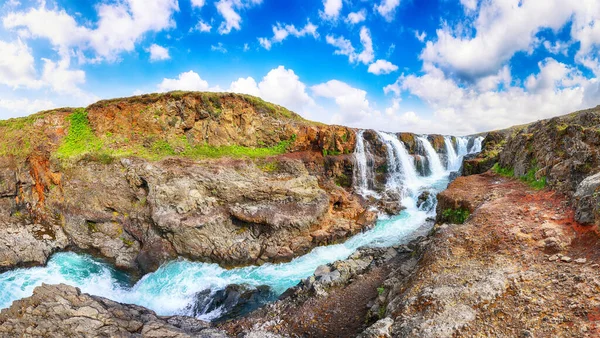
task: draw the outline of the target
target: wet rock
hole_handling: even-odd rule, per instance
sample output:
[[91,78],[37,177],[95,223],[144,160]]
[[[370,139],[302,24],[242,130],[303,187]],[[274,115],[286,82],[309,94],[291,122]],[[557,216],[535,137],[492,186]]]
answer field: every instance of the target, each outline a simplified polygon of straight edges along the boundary
[[194,317],[205,315],[212,316],[212,320],[217,321],[222,321],[243,316],[260,307],[276,299],[276,295],[272,289],[268,286],[261,286],[255,287],[247,285],[240,285],[232,284],[221,290],[214,291],[210,290],[205,290],[196,294],[196,300],[189,310],[190,310]]

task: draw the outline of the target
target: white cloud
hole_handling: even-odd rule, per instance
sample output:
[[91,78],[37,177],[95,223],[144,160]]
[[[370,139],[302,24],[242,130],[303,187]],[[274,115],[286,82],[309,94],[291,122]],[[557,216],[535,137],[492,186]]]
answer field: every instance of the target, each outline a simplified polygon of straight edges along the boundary
[[567,21],[571,19],[578,2],[558,0],[536,1],[504,0],[482,2],[479,7],[479,12],[474,20],[468,19],[452,28],[447,25],[437,30],[437,40],[428,42],[421,55],[423,61],[435,64],[447,73],[454,73],[463,78],[474,79],[496,73],[517,51],[527,51],[534,47],[537,42],[535,35],[543,29],[548,28],[555,31],[561,28]]
[[330,80],[330,81],[310,87],[314,94],[319,97],[334,99],[340,111],[331,119],[333,123],[353,124],[370,116],[373,110],[370,106],[369,102],[366,97],[367,92],[363,90],[355,88],[341,81],[335,80]]
[[392,72],[394,72],[398,70],[398,66],[397,66],[386,60],[382,60],[380,59],[373,63],[368,67],[368,72],[377,75],[388,74]]
[[262,3],[262,0],[220,0],[215,3],[217,10],[224,20],[219,27],[219,34],[229,34],[233,29],[237,30],[241,30],[241,25],[242,19],[239,13],[240,10],[247,9]]
[[419,32],[418,30],[415,30],[415,36],[420,42],[424,42],[427,35],[424,31],[420,33]]
[[350,63],[361,62],[366,65],[374,60],[374,52],[373,45],[370,33],[366,27],[362,27],[360,33],[360,39],[363,49],[361,53],[357,53],[351,42],[345,38],[341,36],[337,38],[331,35],[326,36],[326,42],[338,49],[333,54],[348,56]]
[[170,59],[170,57],[168,49],[164,47],[160,46],[156,44],[152,44],[148,50],[150,54],[150,60],[153,61],[158,61]]
[[245,43],[243,47],[243,51],[246,52],[250,50],[249,44],[247,43]]
[[357,12],[353,12],[349,13],[345,21],[349,24],[353,24],[351,25],[357,24],[366,20],[366,16],[367,14],[365,9],[363,9]]
[[400,0],[381,0],[380,4],[374,6],[375,11],[379,13],[382,16],[388,21],[393,21],[396,9],[400,4]]
[[193,8],[202,8],[205,4],[205,0],[191,0],[192,9]]
[[543,42],[544,49],[545,47],[547,51],[553,54],[562,54],[566,56],[568,55],[568,50],[570,46],[570,43],[566,42],[556,41],[553,43],[547,40]]
[[[417,129],[450,134],[466,134],[497,129],[563,114],[600,103],[600,98],[592,99],[591,93],[598,93],[597,81],[584,79],[575,68],[563,64],[549,58],[539,64],[540,70],[537,75],[532,75],[526,82],[525,88],[510,85],[510,73],[508,67],[504,67],[499,73],[488,79],[490,83],[464,87],[447,77],[441,69],[431,66],[426,66],[424,76],[401,76],[396,83],[386,87],[384,91],[398,95],[404,90],[422,100],[434,111],[431,119],[424,119]],[[503,88],[498,90],[501,83]]]
[[280,43],[284,40],[291,35],[298,38],[303,37],[309,35],[313,36],[316,40],[319,36],[317,32],[318,27],[314,25],[309,21],[300,31],[293,25],[282,25],[278,23],[272,27],[273,33],[273,37],[269,39],[267,38],[258,38],[259,42],[264,49],[270,50],[270,49],[274,43]]
[[195,31],[196,30],[200,32],[210,32],[212,28],[213,27],[209,24],[201,20],[198,23],[195,27]]
[[20,40],[11,43],[0,40],[0,50],[2,51],[0,54],[0,83],[15,88],[23,87],[32,88],[37,88],[42,84],[36,79],[35,62],[30,50],[27,45]]
[[272,45],[271,41],[267,38],[258,38],[260,45],[264,48],[268,50],[270,50]]
[[247,94],[255,96],[261,96],[260,90],[255,80],[251,76],[246,78],[241,78],[231,83],[230,88],[229,86],[229,91],[234,93]]
[[172,17],[173,13],[179,10],[177,0],[127,0],[113,4],[101,3],[96,7],[98,20],[94,25],[94,30],[78,24],[75,19],[63,10],[48,10],[45,6],[45,2],[40,2],[39,8],[33,8],[23,12],[12,12],[3,17],[3,26],[8,29],[18,29],[21,37],[45,38],[64,55],[68,54],[72,48],[91,49],[95,52],[97,58],[111,61],[115,61],[120,53],[133,51],[135,46],[147,32],[156,32],[175,27],[175,22]]
[[215,51],[223,53],[227,53],[228,52],[226,48],[225,48],[221,42],[220,42],[216,45],[211,45],[211,51]]
[[11,99],[0,98],[0,119],[5,119],[15,117],[28,115],[39,111],[46,110],[56,107],[56,104],[49,100],[42,99],[38,99],[32,100],[27,98]]
[[63,94],[69,94],[81,96],[86,96],[78,86],[85,83],[85,72],[81,70],[70,70],[70,61],[68,57],[57,62],[52,61],[48,59],[42,59],[44,63],[42,78],[43,82],[51,87],[55,92]]
[[477,4],[478,0],[460,0],[460,2],[463,6],[465,9],[465,11],[475,11],[477,8]]
[[334,20],[337,19],[341,11],[343,5],[342,0],[323,0],[323,4],[324,8],[322,12],[321,11],[321,16],[326,19],[330,19]]
[[158,92],[166,92],[175,90],[194,91],[205,91],[209,90],[209,86],[207,81],[203,80],[196,72],[192,71],[188,71],[180,74],[177,79],[164,78],[162,82],[157,86]]

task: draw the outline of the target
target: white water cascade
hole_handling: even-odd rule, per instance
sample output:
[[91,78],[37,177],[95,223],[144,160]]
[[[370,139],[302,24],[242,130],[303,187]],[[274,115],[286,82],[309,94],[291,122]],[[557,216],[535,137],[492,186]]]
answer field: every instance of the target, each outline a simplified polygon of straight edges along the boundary
[[396,135],[381,132],[377,132],[380,138],[387,146],[388,175],[388,180],[386,186],[387,190],[395,190],[400,192],[403,198],[414,196],[419,188],[423,186],[423,182],[418,178],[418,174],[416,170],[414,160],[408,152],[403,144]]
[[480,153],[482,150],[482,143],[484,139],[484,137],[481,137],[481,136],[474,139],[474,142],[471,148],[470,150],[469,148],[469,154],[473,154]]
[[461,163],[461,159],[458,154],[455,150],[452,141],[450,137],[446,136],[445,138],[444,136],[446,151],[447,149],[447,154],[448,162],[447,169],[450,171],[457,171],[460,169]]
[[368,165],[372,162],[372,156],[365,147],[363,133],[364,135],[364,130],[360,130],[356,136],[357,141],[354,153],[355,162],[356,164],[354,168],[354,179],[356,190],[358,193],[364,196],[377,196],[378,194],[370,188],[374,185],[374,175],[372,165]]
[[437,177],[442,177],[446,172],[446,171],[442,164],[439,156],[427,138],[422,136],[417,138],[423,147],[426,153],[432,176]]

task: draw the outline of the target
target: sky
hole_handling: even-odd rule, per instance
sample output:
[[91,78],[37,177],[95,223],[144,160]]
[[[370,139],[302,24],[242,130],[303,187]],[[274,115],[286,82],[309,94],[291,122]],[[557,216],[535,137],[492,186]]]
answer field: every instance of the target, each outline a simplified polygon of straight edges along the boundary
[[70,106],[85,106],[102,99],[176,90],[216,91],[251,94],[284,106],[311,120],[360,128],[463,135],[508,127],[595,106],[600,102],[600,0],[164,0],[0,0],[0,119],[23,116],[51,108]]

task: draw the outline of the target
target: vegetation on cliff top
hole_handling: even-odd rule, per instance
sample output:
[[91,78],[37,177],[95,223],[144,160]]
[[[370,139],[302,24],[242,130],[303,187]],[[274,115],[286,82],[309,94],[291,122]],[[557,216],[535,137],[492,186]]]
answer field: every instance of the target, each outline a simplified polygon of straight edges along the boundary
[[84,157],[90,160],[94,160],[106,163],[116,158],[131,156],[136,156],[150,160],[158,160],[171,156],[177,156],[195,159],[227,157],[236,158],[258,158],[278,155],[286,152],[290,144],[294,142],[295,136],[274,146],[253,148],[235,145],[215,147],[203,144],[199,145],[191,145],[185,136],[174,140],[158,139],[148,146],[133,145],[115,148],[111,146],[111,134],[100,137],[96,136],[89,123],[87,110],[78,107],[69,117],[70,123],[69,132],[54,155],[58,159],[65,161],[72,160],[76,161]]
[[[151,160],[159,160],[166,157],[175,156],[196,159],[227,157],[236,158],[262,158],[286,153],[296,137],[291,134],[270,134],[271,142],[263,142],[259,140],[255,146],[241,145],[234,140],[230,145],[211,145],[202,141],[195,140],[180,131],[156,133],[156,130],[144,134],[143,126],[136,124],[136,128],[143,128],[130,135],[117,128],[117,132],[99,131],[95,123],[91,123],[91,114],[95,109],[97,119],[98,111],[118,113],[131,111],[132,116],[139,114],[153,114],[150,118],[158,119],[165,112],[159,112],[155,109],[144,108],[138,112],[140,106],[152,107],[153,104],[181,104],[177,102],[200,102],[196,109],[208,112],[216,123],[220,123],[220,116],[225,109],[251,109],[260,115],[290,121],[297,121],[303,124],[313,124],[285,108],[252,96],[226,93],[174,92],[159,94],[149,94],[128,98],[99,101],[86,108],[60,109],[38,113],[30,116],[0,121],[0,157],[10,157],[25,159],[35,152],[45,153],[62,162],[72,163],[82,159],[97,161],[108,163],[118,157],[135,156]],[[172,119],[165,122],[172,128]]]

